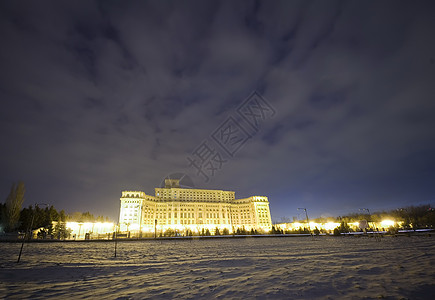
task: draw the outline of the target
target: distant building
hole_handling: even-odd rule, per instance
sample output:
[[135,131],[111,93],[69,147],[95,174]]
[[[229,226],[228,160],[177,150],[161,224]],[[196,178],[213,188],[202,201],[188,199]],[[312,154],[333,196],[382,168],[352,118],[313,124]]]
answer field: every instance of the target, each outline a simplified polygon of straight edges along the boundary
[[197,232],[208,229],[212,234],[217,227],[221,232],[226,229],[231,233],[238,229],[250,231],[252,229],[262,232],[269,232],[272,226],[268,198],[263,196],[253,196],[243,199],[235,199],[235,192],[231,191],[181,188],[178,180],[172,179],[165,179],[165,188],[155,188],[155,196],[148,195],[141,191],[123,191],[120,206],[119,226],[121,231],[154,232],[164,232],[169,229],[177,230],[181,233],[186,230]]

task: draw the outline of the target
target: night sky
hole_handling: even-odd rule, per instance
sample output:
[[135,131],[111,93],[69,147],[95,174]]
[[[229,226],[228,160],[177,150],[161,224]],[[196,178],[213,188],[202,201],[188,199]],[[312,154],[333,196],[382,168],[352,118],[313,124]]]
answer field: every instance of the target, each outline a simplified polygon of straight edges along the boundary
[[[47,203],[67,212],[86,211],[118,221],[121,190],[140,190],[152,195],[165,177],[174,173],[186,173],[198,188],[234,190],[238,199],[254,195],[268,196],[273,220],[301,215],[300,207],[306,207],[311,217],[344,215],[366,207],[374,211],[435,202],[435,5],[429,1],[176,1],[152,2],[130,1],[1,1],[0,6],[0,138],[0,193],[2,202],[6,199],[12,183],[21,180],[26,184],[26,206],[36,203]],[[253,126],[239,114],[256,100],[258,126]],[[188,159],[198,162],[200,157],[204,159],[201,174]],[[225,129],[238,131],[242,136],[225,135]],[[226,138],[227,149],[218,143],[219,138]],[[206,162],[215,164],[216,170],[206,169]]]

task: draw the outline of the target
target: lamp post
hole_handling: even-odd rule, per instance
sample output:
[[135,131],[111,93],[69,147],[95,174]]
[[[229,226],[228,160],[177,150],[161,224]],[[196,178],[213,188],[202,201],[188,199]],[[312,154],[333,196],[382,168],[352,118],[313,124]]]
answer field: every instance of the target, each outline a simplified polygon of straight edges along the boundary
[[228,209],[229,207],[230,221],[230,225],[232,230],[233,236],[235,236],[235,232],[234,228],[235,230],[233,223],[233,216],[231,208],[231,203],[229,203]]
[[114,256],[116,259],[117,255],[117,238],[118,226],[119,228],[118,224],[115,224],[114,228],[115,230],[114,235],[113,233],[114,244],[115,248],[114,246]]
[[298,208],[298,210],[304,210],[305,214],[306,214],[307,226],[310,233],[311,236],[311,231],[309,223],[309,217],[308,219],[307,209],[305,208]]
[[84,223],[78,223],[79,227],[78,235],[77,239],[80,239],[81,228],[83,224]]
[[23,239],[19,254],[17,261],[18,264],[20,262],[21,257],[24,244],[26,239],[27,239],[27,235],[30,230],[32,233],[32,238],[33,236],[33,229],[32,231],[36,209],[39,205],[43,205],[48,206],[48,204],[42,203],[36,203],[35,206],[35,210],[33,212],[30,227],[28,228],[27,229],[23,238]]

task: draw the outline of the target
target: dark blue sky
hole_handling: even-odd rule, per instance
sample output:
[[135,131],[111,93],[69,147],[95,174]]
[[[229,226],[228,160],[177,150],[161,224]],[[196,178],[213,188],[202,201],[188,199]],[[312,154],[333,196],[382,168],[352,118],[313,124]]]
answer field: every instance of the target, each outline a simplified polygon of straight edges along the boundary
[[[0,137],[0,194],[4,202],[14,181],[23,180],[27,188],[25,205],[44,202],[69,212],[86,211],[117,220],[121,190],[142,190],[151,195],[166,175],[177,172],[188,173],[197,187],[234,190],[238,198],[254,195],[268,195],[273,219],[297,216],[297,207],[306,207],[313,217],[347,214],[366,207],[373,211],[417,204],[435,203],[435,7],[431,1],[168,1],[162,2],[122,1],[1,1],[0,6]],[[230,157],[225,154],[213,138],[213,133],[230,117],[253,136]],[[261,120],[258,130],[254,132],[237,113],[237,109],[253,91],[258,91],[276,113]],[[207,182],[189,165],[187,160],[204,141],[226,161]]]

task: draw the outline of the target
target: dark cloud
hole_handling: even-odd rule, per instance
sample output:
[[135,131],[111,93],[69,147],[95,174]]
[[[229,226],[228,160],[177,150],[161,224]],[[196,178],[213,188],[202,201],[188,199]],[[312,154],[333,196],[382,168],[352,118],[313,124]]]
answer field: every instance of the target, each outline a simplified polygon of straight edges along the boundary
[[[6,197],[12,182],[22,178],[27,184],[27,204],[46,201],[70,212],[87,210],[117,219],[120,192],[124,189],[140,189],[152,194],[164,177],[174,172],[187,172],[194,180],[197,187],[234,189],[240,197],[256,194],[269,196],[273,218],[297,215],[297,207],[307,207],[313,215],[329,214],[336,215],[367,207],[373,210],[420,203],[433,203],[435,170],[435,122],[434,81],[435,77],[434,6],[429,0],[416,3],[397,1],[368,2],[280,1],[250,1],[126,2],[7,2],[0,3],[0,36],[2,43],[0,54],[0,95],[4,109],[0,110],[1,160],[0,189]],[[236,109],[253,90],[257,90],[276,108],[276,115],[263,123],[260,131],[207,183],[188,166],[186,157],[228,117],[236,115]]]

